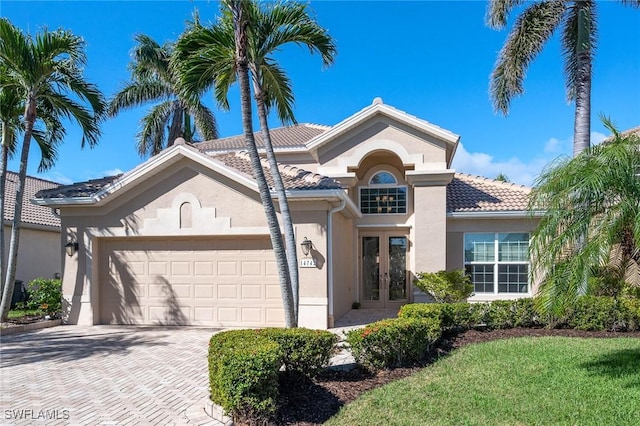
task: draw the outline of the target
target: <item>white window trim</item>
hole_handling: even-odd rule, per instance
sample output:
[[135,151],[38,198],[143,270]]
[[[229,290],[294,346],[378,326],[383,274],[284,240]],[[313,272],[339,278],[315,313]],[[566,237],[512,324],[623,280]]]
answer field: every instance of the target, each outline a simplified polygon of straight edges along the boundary
[[[491,295],[505,297],[509,298],[514,297],[521,297],[530,296],[532,288],[531,275],[531,264],[530,259],[526,261],[499,261],[499,234],[518,234],[520,233],[529,235],[529,246],[531,242],[531,231],[487,232],[477,231],[479,232],[467,232],[463,233],[463,247],[462,252],[463,270],[468,265],[494,265],[493,292],[476,292],[474,287],[474,295],[484,297]],[[467,262],[465,256],[466,236],[473,234],[493,234],[494,238],[494,260],[490,262],[475,261]],[[527,292],[499,292],[499,265],[528,265],[527,284]]]
[[[395,216],[407,216],[409,213],[409,196],[408,185],[404,185],[398,184],[398,179],[396,174],[386,169],[381,169],[375,171],[368,180],[368,186],[358,186],[358,207],[361,214],[368,217],[373,216],[382,216],[386,217]],[[362,210],[362,189],[375,189],[377,188],[404,188],[405,192],[405,213],[364,213]],[[396,183],[394,184],[371,184],[371,180],[380,173],[387,173],[395,179]]]

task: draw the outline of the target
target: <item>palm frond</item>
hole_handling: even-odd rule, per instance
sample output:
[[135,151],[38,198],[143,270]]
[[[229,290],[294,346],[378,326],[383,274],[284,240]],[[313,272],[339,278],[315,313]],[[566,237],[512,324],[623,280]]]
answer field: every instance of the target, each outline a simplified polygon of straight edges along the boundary
[[524,93],[523,83],[529,64],[541,51],[546,43],[562,21],[566,6],[565,1],[555,0],[532,4],[518,17],[503,47],[500,52],[495,66],[490,78],[490,94],[496,111],[507,114],[509,110],[511,99]]
[[218,138],[218,133],[216,120],[212,111],[201,103],[198,108],[192,109],[190,111],[194,118],[197,133],[202,140],[210,140]]
[[512,10],[524,2],[524,0],[490,0],[488,4],[485,20],[488,26],[494,29],[502,29],[506,26],[508,17]]
[[137,151],[140,156],[144,157],[157,154],[164,149],[165,132],[175,105],[174,101],[165,101],[153,107],[151,111],[141,119],[141,123],[142,127],[137,136]]

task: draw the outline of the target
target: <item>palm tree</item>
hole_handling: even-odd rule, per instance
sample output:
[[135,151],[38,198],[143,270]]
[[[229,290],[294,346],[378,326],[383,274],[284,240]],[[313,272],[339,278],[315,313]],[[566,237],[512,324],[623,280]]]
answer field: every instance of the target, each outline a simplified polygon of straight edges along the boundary
[[[329,34],[310,17],[306,4],[291,2],[275,3],[264,8],[255,2],[248,2],[247,7],[249,29],[247,38],[249,67],[263,140],[279,203],[285,234],[287,259],[294,301],[294,308],[297,319],[299,300],[299,285],[295,236],[288,201],[271,141],[267,117],[272,107],[276,108],[280,120],[285,124],[296,122],[293,112],[294,97],[290,81],[272,55],[283,46],[292,43],[307,47],[311,53],[319,53],[325,66],[332,64],[337,50]],[[178,54],[174,58],[174,64],[181,69],[180,73],[184,87],[193,92],[202,91],[202,86],[213,87],[218,104],[228,109],[227,95],[229,88],[235,81],[234,42],[234,30],[232,16],[228,13],[224,13],[218,24],[208,28],[201,26],[198,18],[179,40],[176,50]]]
[[[13,155],[16,149],[18,136],[24,127],[20,117],[22,113],[24,101],[16,91],[6,89],[8,75],[5,67],[0,64],[0,144],[1,148],[0,159],[0,296],[4,290],[5,270],[5,239],[4,220],[6,181],[6,176],[8,161]],[[42,151],[41,160],[38,171],[43,171],[52,166],[55,159],[55,148],[57,140],[48,138],[46,133],[34,128],[33,135]],[[55,129],[59,129],[63,127],[59,124],[49,127]]]
[[[252,169],[258,185],[262,203],[264,207],[273,248],[276,255],[276,261],[278,269],[285,317],[285,323],[288,328],[297,326],[292,289],[290,283],[290,279],[287,261],[283,243],[274,206],[256,145],[252,127],[252,115],[251,94],[249,74],[248,39],[248,28],[249,24],[248,7],[249,3],[242,0],[225,0],[221,3],[231,12],[234,26],[235,54],[235,66],[240,88],[243,129],[246,142],[251,161]],[[272,171],[273,174],[277,173],[277,169]]]
[[144,157],[157,154],[167,146],[171,146],[177,137],[183,137],[187,142],[191,142],[197,132],[202,139],[217,139],[217,128],[215,118],[212,111],[200,102],[198,96],[182,96],[178,84],[178,80],[169,66],[173,45],[168,43],[162,46],[148,36],[140,34],[135,37],[137,44],[133,52],[133,61],[130,66],[132,76],[130,81],[112,99],[109,106],[109,116],[115,116],[123,110],[153,102],[158,102],[141,121],[141,130],[137,137],[137,150],[140,156]]
[[613,133],[611,140],[586,150],[572,159],[561,160],[544,171],[538,179],[531,195],[529,210],[546,212],[532,235],[530,251],[534,276],[541,280],[538,300],[543,311],[560,315],[575,301],[577,295],[586,292],[584,286],[590,278],[605,270],[619,281],[624,281],[638,288],[640,283],[640,135],[632,133],[621,136],[606,118],[604,123]]
[[[529,3],[516,20],[499,55],[490,79],[490,94],[496,110],[507,115],[512,97],[524,94],[523,81],[529,64],[542,50],[545,44],[560,27],[562,33],[561,42],[563,51],[565,80],[568,100],[575,103],[573,152],[575,156],[590,146],[591,93],[592,65],[597,35],[597,6],[595,0],[554,0]],[[489,0],[487,15],[487,24],[494,29],[503,29],[506,25],[509,14],[517,7],[525,2],[522,0]],[[640,0],[621,0],[622,3],[640,8]]]
[[[0,21],[0,64],[6,72],[6,79],[2,79],[2,90],[16,93],[23,98],[23,134],[18,183],[6,276],[0,308],[1,320],[6,320],[13,291],[13,283],[15,279],[21,222],[22,207],[30,144],[32,137],[43,142],[47,140],[52,143],[46,149],[48,158],[55,158],[55,145],[63,140],[65,133],[62,123],[64,119],[72,119],[79,124],[83,131],[82,148],[87,142],[91,147],[97,144],[100,135],[99,124],[106,112],[106,101],[96,86],[87,82],[81,73],[86,62],[84,39],[64,30],[50,31],[45,29],[34,38],[27,36],[4,17]],[[37,129],[37,123],[41,124],[45,129]]]

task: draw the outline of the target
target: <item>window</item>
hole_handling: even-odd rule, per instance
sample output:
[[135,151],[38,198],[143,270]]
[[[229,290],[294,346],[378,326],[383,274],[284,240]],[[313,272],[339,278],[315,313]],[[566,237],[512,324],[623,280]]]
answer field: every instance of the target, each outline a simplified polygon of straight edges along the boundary
[[396,179],[392,173],[382,171],[375,174],[369,181],[369,186],[360,188],[360,206],[362,214],[406,214],[407,210],[407,190],[406,186],[399,186]]
[[476,293],[529,293],[529,261],[528,257],[529,239],[529,233],[470,233],[464,235],[464,252],[465,270],[471,278]]

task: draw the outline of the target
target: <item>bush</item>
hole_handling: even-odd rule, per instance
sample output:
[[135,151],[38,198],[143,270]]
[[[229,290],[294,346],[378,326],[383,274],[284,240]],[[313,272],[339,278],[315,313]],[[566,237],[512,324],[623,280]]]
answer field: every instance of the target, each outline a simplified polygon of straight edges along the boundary
[[600,331],[604,330],[611,331],[633,331],[639,329],[640,317],[640,301],[633,299],[615,299],[611,297],[599,296],[583,296],[578,298],[575,304],[568,312],[565,318],[563,318],[558,322],[562,325],[582,330],[587,330]]
[[473,285],[470,279],[463,270],[454,270],[452,271],[441,271],[434,273],[428,273],[422,272],[417,274],[417,279],[413,281],[416,286],[433,297],[437,303],[452,303],[464,301],[473,294]]
[[288,329],[278,328],[268,328],[260,330],[261,334],[278,344],[280,348],[281,357],[281,362],[287,371],[301,374],[310,377],[316,374],[329,363],[331,356],[335,353],[338,340],[338,336],[328,331],[317,330],[313,330],[302,328]]
[[421,361],[426,357],[433,346],[440,337],[442,332],[440,319],[436,318],[398,318],[379,321],[368,325],[366,327],[348,332],[346,340],[356,361],[367,369],[374,370],[410,364]]
[[59,313],[61,310],[62,294],[61,281],[58,279],[50,279],[38,278],[29,282],[28,287],[29,299],[26,305],[31,309],[38,309],[49,315],[53,315]]
[[275,414],[278,394],[278,372],[281,365],[282,354],[279,345],[263,334],[258,330],[235,330],[218,333],[210,338],[208,359],[209,367],[209,375],[212,401],[219,405],[236,420],[252,423],[265,423]]

